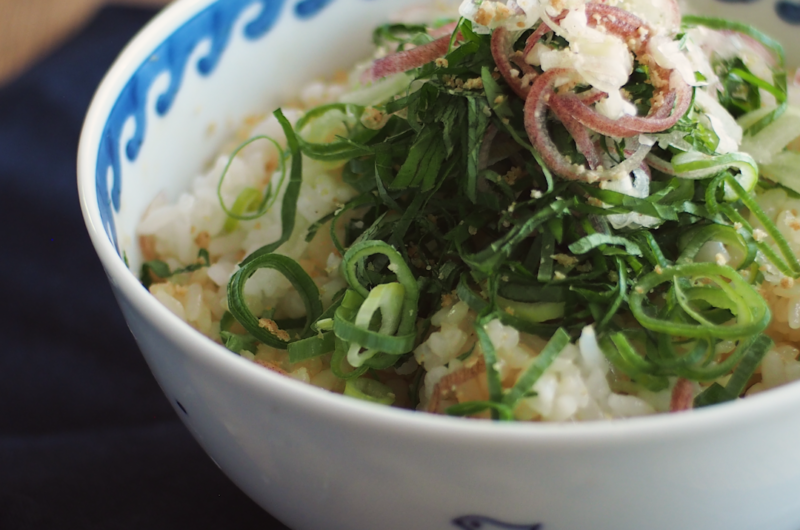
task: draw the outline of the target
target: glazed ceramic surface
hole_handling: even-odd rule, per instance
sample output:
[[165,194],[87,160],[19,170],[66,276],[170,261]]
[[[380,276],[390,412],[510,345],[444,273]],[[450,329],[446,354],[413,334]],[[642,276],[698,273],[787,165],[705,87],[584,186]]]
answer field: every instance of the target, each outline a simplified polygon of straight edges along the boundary
[[[396,11],[420,0],[180,0],[165,10],[126,48],[99,88],[86,120],[79,152],[79,189],[87,227],[130,327],[163,390],[187,426],[217,464],[254,500],[292,528],[366,530],[528,529],[535,530],[665,530],[670,529],[795,530],[800,527],[800,450],[800,385],[792,385],[741,401],[683,414],[602,423],[557,425],[501,425],[390,409],[327,393],[260,368],[206,339],[163,307],[140,285],[134,273],[142,261],[134,233],[143,211],[159,192],[175,199],[246,116],[271,111],[306,82],[348,67],[368,51],[372,27]],[[799,64],[800,6],[786,1],[761,0],[754,2],[694,2],[691,11],[746,20],[779,38],[787,48],[790,64]]]

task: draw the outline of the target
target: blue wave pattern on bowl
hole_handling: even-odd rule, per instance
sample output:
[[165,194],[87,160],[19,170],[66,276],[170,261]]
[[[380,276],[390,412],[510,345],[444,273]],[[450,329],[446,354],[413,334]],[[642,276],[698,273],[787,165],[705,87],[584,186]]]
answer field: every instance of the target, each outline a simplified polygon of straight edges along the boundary
[[785,22],[796,25],[800,23],[800,4],[787,1],[780,1],[776,3],[775,8],[777,15]]
[[518,524],[506,523],[489,517],[478,515],[465,515],[453,519],[452,524],[464,530],[544,530],[542,523],[530,524]]
[[[104,128],[98,152],[96,171],[96,192],[102,223],[109,238],[119,253],[119,249],[112,209],[119,213],[122,181],[120,144],[123,127],[131,115],[135,121],[135,133],[124,147],[125,155],[130,161],[135,161],[138,156],[146,134],[146,107],[148,91],[155,79],[165,71],[170,73],[170,83],[166,91],[157,98],[155,110],[160,117],[168,113],[180,88],[190,56],[200,42],[206,39],[211,40],[211,47],[208,53],[197,62],[197,71],[205,77],[213,72],[230,40],[233,27],[244,11],[254,5],[260,4],[262,8],[259,14],[244,27],[244,36],[249,40],[256,40],[267,34],[275,24],[286,0],[220,0],[210,5],[185,23],[162,42],[147,60],[143,62],[130,78],[113,107]],[[296,16],[301,19],[310,19],[334,0],[303,0],[294,7]],[[113,173],[109,180],[109,169]]]
[[[786,0],[781,0],[775,3],[775,11],[779,18],[785,22],[795,25],[800,24],[800,4]],[[736,3],[747,4],[758,2],[760,0],[717,0],[721,2],[734,4]]]
[[334,0],[301,0],[295,7],[295,14],[300,18],[305,19],[313,17],[321,10],[332,2]]

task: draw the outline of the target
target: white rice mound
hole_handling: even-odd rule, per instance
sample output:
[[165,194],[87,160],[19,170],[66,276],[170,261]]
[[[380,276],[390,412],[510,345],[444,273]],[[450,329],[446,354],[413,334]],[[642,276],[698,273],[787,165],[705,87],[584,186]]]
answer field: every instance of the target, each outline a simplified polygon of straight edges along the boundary
[[[523,399],[514,412],[517,420],[560,421],[580,421],[630,417],[668,411],[671,397],[671,389],[656,393],[646,391],[626,379],[617,377],[599,347],[592,326],[586,326],[576,344],[568,344],[530,389],[537,395]],[[432,324],[439,328],[414,350],[416,361],[427,369],[421,396],[420,409],[427,409],[436,390],[447,392],[448,396],[440,404],[446,407],[460,402],[488,399],[488,392],[484,370],[465,382],[441,390],[436,386],[446,376],[467,370],[482,358],[482,352],[473,328],[475,315],[462,300],[438,311],[432,318]],[[504,325],[498,320],[493,320],[485,328],[495,349],[498,360],[495,366],[506,389],[512,387],[545,346],[545,340]],[[462,362],[457,357],[471,351],[471,355]]]

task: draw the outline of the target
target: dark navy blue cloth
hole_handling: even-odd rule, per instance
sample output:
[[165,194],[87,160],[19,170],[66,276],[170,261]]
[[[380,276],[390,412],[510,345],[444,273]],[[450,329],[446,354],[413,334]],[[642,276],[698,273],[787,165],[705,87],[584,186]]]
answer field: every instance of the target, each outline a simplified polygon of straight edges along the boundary
[[284,528],[235,487],[204,453],[173,412],[150,373],[125,324],[84,227],[76,189],[75,161],[81,124],[96,86],[124,45],[153,15],[154,11],[116,7],[102,10],[80,34],[27,72],[0,89],[0,399],[0,530],[268,529]]

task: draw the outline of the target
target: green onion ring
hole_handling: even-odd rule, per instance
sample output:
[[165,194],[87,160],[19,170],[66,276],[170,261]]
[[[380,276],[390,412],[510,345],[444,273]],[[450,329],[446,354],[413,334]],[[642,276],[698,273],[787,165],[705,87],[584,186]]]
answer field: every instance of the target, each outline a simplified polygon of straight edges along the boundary
[[302,116],[296,123],[295,129],[300,133],[311,121],[331,111],[339,111],[356,124],[351,126],[350,134],[356,131],[354,139],[341,138],[337,141],[322,143],[308,142],[298,135],[298,141],[304,154],[310,158],[321,161],[336,161],[347,160],[370,153],[369,149],[359,145],[378,133],[377,130],[368,129],[359,123],[365,107],[355,104],[333,103],[314,108]]
[[[356,327],[368,330],[374,314],[380,310],[381,322],[380,327],[377,333],[384,336],[391,336],[395,334],[399,325],[400,318],[402,311],[402,302],[405,291],[401,283],[393,282],[374,286],[369,295],[358,310],[354,323]],[[351,340],[351,345],[348,354],[348,362],[354,367],[359,367],[368,359],[379,353],[380,349],[368,349],[362,353],[363,345],[355,339],[351,339],[346,336],[342,335],[345,340]]]
[[649,390],[655,392],[663,390],[669,386],[668,378],[655,374],[657,368],[649,361],[640,356],[632,347],[623,333],[616,333],[612,335],[603,335],[598,341],[601,350],[612,365]]
[[695,346],[690,350],[682,354],[678,354],[675,348],[675,342],[671,336],[666,334],[658,334],[658,343],[655,356],[651,357],[652,361],[659,366],[662,370],[673,374],[677,368],[696,365],[704,361],[709,355],[710,350],[713,352],[714,341],[710,340],[702,339],[695,341]]
[[[693,263],[664,268],[661,273],[653,272],[642,277],[629,296],[629,306],[634,316],[642,326],[653,331],[677,336],[706,339],[711,338],[736,339],[761,333],[768,325],[771,318],[771,313],[766,302],[753,287],[749,284],[731,267],[707,263]],[[707,278],[715,283],[728,294],[740,309],[737,318],[738,322],[733,325],[719,325],[705,326],[679,322],[672,322],[649,316],[642,307],[647,294],[661,284],[682,277]],[[730,284],[722,281],[723,278],[729,280]]]
[[775,225],[758,205],[754,199],[740,186],[737,180],[729,176],[726,180],[728,184],[742,202],[758,220],[764,227],[769,236],[772,237],[793,273],[793,277],[797,278],[800,274],[800,262],[790,247],[787,241]]
[[267,268],[275,270],[287,278],[299,294],[306,309],[306,322],[300,338],[308,337],[312,323],[316,321],[323,312],[319,291],[313,280],[295,260],[279,254],[263,254],[241,265],[240,269],[232,276],[228,284],[227,294],[229,309],[231,313],[244,328],[261,342],[275,348],[286,349],[289,342],[281,340],[260,326],[259,321],[246,305],[244,294],[245,283],[258,269]]
[[394,403],[396,397],[389,387],[373,379],[363,377],[359,377],[348,380],[345,386],[344,395],[371,402],[384,405],[390,405]]
[[389,258],[391,264],[390,268],[395,274],[399,282],[405,289],[401,319],[397,332],[398,336],[416,335],[416,317],[418,309],[419,291],[416,279],[399,252],[385,242],[376,240],[369,240],[356,243],[346,252],[343,258],[342,267],[345,277],[351,287],[366,299],[369,295],[369,290],[359,282],[356,273],[356,265],[361,259],[377,253],[382,254]]
[[[758,164],[749,154],[738,152],[714,156],[695,151],[691,151],[675,155],[671,162],[678,177],[688,179],[703,179],[713,177],[730,168],[738,169],[740,173],[735,179],[736,183],[748,193],[754,189],[758,181]],[[726,180],[724,199],[730,202],[740,198],[740,194],[730,187],[728,183],[734,176]]]
[[[251,211],[259,209],[259,205],[261,202],[261,194],[258,190],[248,187],[242,190],[235,200],[230,212],[238,217],[247,211]],[[232,232],[238,227],[239,219],[229,215],[223,226],[223,230],[228,233]]]
[[392,355],[400,355],[408,352],[413,349],[416,339],[416,333],[392,335],[385,335],[378,332],[362,328],[351,322],[346,320],[338,318],[334,320],[334,331],[338,337],[348,342],[358,344],[365,348],[377,350]]
[[297,137],[291,125],[279,108],[273,112],[283,129],[291,156],[291,167],[289,181],[286,187],[281,204],[281,235],[279,239],[260,248],[252,253],[243,260],[240,266],[246,265],[249,261],[254,260],[261,256],[270,254],[284,243],[289,240],[294,230],[298,198],[302,182],[302,158]]
[[335,337],[335,348],[331,360],[331,371],[338,378],[346,380],[352,379],[360,376],[367,372],[369,367],[367,365],[363,365],[359,368],[346,372],[342,368],[343,364],[349,366],[346,362],[346,356],[348,347],[348,343],[338,337]]
[[505,404],[488,401],[467,401],[467,402],[456,404],[445,409],[445,414],[451,416],[472,416],[488,409],[491,410],[494,418],[501,421],[514,421],[513,410]]
[[289,343],[287,348],[290,363],[295,363],[318,357],[333,351],[335,347],[335,335],[331,332],[328,332],[302,339]]
[[739,232],[730,226],[719,224],[713,224],[690,229],[682,239],[684,243],[677,263],[692,263],[704,244],[709,241],[715,241],[736,248],[745,258],[733,268],[738,270],[749,266],[755,259],[757,250],[755,244],[749,244]]
[[[271,208],[278,194],[277,192],[272,193],[272,183],[268,185],[267,191],[264,195],[254,213],[250,214],[243,214],[247,206],[251,206],[253,199],[252,194],[248,197],[242,198],[243,194],[249,190],[258,191],[251,188],[246,188],[239,196],[231,210],[226,206],[222,196],[222,186],[225,178],[234,160],[240,151],[252,143],[258,140],[263,139],[270,141],[279,151],[280,168],[281,174],[277,187],[278,191],[282,187],[286,174],[286,168],[285,163],[286,155],[285,151],[276,140],[268,136],[262,135],[258,135],[250,138],[241,144],[232,152],[219,180],[217,186],[217,196],[222,209],[230,219],[239,220],[252,220],[262,216]],[[228,230],[228,225],[226,222],[226,230],[231,232],[235,228],[235,224]],[[237,205],[240,205],[240,199],[242,200],[241,211],[237,211]],[[281,111],[277,110],[276,116]]]

